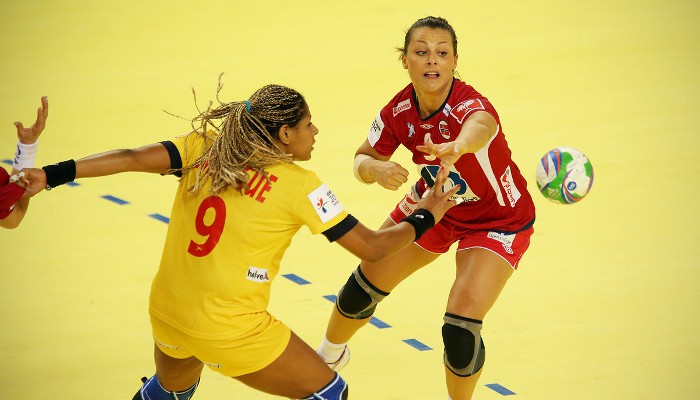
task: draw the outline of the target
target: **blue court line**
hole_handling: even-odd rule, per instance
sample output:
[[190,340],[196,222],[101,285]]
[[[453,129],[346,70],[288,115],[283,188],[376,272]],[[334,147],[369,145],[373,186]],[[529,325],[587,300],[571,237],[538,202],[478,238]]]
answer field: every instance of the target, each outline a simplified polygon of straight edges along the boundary
[[492,384],[486,384],[485,386],[491,389],[504,396],[516,395],[516,393],[511,391],[508,389],[498,384],[494,383]]
[[155,219],[165,223],[168,224],[169,222],[169,218],[160,214],[156,213],[152,214],[149,214],[148,216]]
[[334,303],[336,302],[338,296],[330,294],[332,295],[326,295],[322,297]]
[[432,348],[426,345],[415,339],[405,339],[402,341],[420,351],[423,351],[432,350]]
[[108,200],[120,205],[129,204],[129,202],[125,200],[121,199],[111,195],[104,195],[100,197],[107,200]]
[[300,285],[304,285],[312,283],[294,274],[284,274],[282,276]]
[[[375,317],[371,317],[369,323],[374,326],[380,329],[391,328],[391,325]],[[335,303],[337,299],[337,295],[324,295],[326,296],[321,296],[324,298],[334,303]]]
[[391,325],[390,325],[379,319],[375,317],[371,317],[370,321],[370,325],[371,324],[380,329],[391,328]]

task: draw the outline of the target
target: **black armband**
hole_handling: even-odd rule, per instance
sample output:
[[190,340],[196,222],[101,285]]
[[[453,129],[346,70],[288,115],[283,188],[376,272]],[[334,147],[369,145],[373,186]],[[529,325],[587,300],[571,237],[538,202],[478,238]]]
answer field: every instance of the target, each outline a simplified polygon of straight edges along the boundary
[[333,242],[340,238],[356,226],[359,222],[355,217],[350,214],[348,214],[344,219],[334,226],[321,233],[328,239],[329,242]]
[[430,211],[421,208],[416,210],[415,212],[401,220],[401,222],[406,222],[410,224],[414,227],[416,234],[414,241],[419,239],[425,232],[434,226],[435,222],[434,217]]
[[46,175],[46,181],[47,183],[46,190],[50,190],[53,188],[72,181],[75,179],[76,173],[76,164],[73,159],[54,164],[42,167]]

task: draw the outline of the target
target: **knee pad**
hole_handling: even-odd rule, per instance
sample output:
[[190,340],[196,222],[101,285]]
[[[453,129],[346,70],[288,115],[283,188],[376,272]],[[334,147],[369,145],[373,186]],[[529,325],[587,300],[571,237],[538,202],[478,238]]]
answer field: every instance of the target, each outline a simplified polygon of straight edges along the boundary
[[444,362],[448,369],[456,375],[461,377],[465,377],[473,375],[481,369],[484,363],[485,355],[485,347],[480,333],[482,326],[482,321],[463,317],[454,314],[446,313],[444,319],[444,324],[442,328],[442,333],[444,345]]
[[334,379],[327,385],[323,388],[317,392],[306,398],[304,400],[348,400],[348,391],[349,391],[347,383],[336,372]]
[[381,291],[369,282],[358,267],[352,274],[339,293],[336,303],[336,307],[341,314],[348,318],[357,319],[364,319],[369,317],[373,314],[377,304],[386,297],[389,293]]

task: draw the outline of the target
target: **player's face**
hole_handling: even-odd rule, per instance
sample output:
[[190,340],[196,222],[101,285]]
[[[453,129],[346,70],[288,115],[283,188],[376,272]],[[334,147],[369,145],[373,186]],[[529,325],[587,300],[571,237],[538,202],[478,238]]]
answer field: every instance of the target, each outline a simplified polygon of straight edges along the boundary
[[286,145],[286,152],[292,155],[293,159],[299,161],[309,160],[311,157],[311,153],[313,150],[313,145],[315,142],[315,136],[319,131],[311,121],[311,114],[307,107],[305,115],[295,127],[289,128],[286,135],[288,142]]
[[441,29],[435,29],[424,27],[415,29],[412,34],[406,52],[402,57],[403,67],[408,70],[410,78],[416,90],[428,95],[432,94],[437,95],[448,93],[457,63],[457,56],[454,51],[452,43],[453,39],[449,31]]

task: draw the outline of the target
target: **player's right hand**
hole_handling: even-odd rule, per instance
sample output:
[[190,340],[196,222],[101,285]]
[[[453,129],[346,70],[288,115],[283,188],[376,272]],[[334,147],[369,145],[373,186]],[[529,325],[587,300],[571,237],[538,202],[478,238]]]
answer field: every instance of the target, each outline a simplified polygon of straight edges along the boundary
[[45,189],[47,184],[46,175],[43,169],[33,168],[26,168],[21,171],[25,175],[21,176],[17,184],[25,188],[26,192],[31,196],[35,195]]
[[444,192],[442,190],[443,186],[446,182],[449,174],[449,169],[441,167],[437,174],[433,187],[427,190],[418,204],[416,208],[424,208],[431,212],[434,218],[436,223],[441,219],[448,210],[459,203],[456,201],[450,199],[460,189],[460,185],[456,185],[448,191]]
[[373,164],[370,170],[373,177],[378,184],[383,187],[390,190],[395,191],[403,184],[407,182],[409,172],[398,163],[391,161],[384,161],[376,160]]

